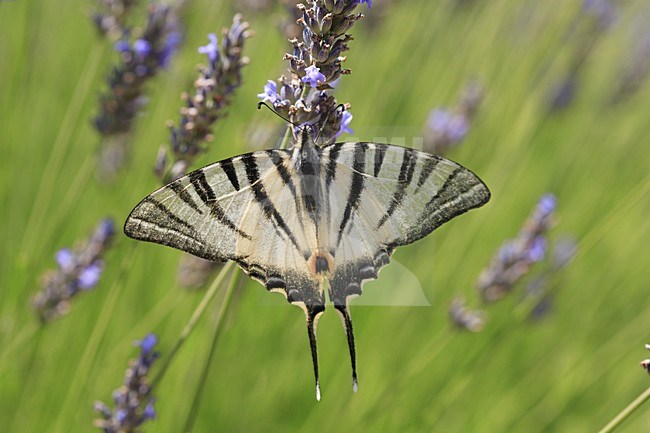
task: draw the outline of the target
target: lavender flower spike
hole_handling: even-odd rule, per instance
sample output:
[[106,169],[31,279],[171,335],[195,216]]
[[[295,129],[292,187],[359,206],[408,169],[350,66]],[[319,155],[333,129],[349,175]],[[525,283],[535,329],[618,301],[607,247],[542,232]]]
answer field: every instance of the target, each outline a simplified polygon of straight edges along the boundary
[[115,44],[115,49],[119,54],[120,62],[111,71],[108,77],[108,90],[99,97],[99,113],[94,120],[95,127],[103,139],[99,157],[99,177],[104,180],[112,180],[127,158],[130,145],[130,136],[135,118],[146,101],[144,94],[145,84],[157,74],[159,70],[167,66],[181,39],[174,8],[159,4],[151,4],[147,26],[138,39],[132,42],[128,36],[129,32],[124,32],[123,39]]
[[556,207],[556,197],[550,194],[545,194],[539,201],[515,239],[505,241],[492,260],[491,264],[480,273],[476,286],[478,291],[485,302],[497,301],[511,291],[516,283],[527,274],[534,263],[540,261],[545,257],[547,248],[546,233],[553,223],[553,217]]
[[147,379],[147,375],[154,361],[159,357],[159,353],[154,350],[157,343],[157,338],[155,334],[148,334],[144,339],[135,343],[142,349],[139,358],[130,361],[124,377],[124,384],[113,392],[113,402],[116,408],[112,409],[100,401],[95,402],[95,411],[99,413],[102,418],[94,420],[94,425],[107,433],[136,432],[145,421],[156,418],[154,406],[155,399],[152,394],[152,390]]
[[101,0],[97,3],[100,3],[98,10],[93,13],[93,19],[98,30],[103,34],[115,37],[124,32],[125,28],[125,21],[130,11],[136,4],[138,0]]
[[451,321],[457,328],[467,330],[473,332],[479,332],[484,328],[486,320],[485,317],[485,312],[480,310],[473,310],[466,306],[465,300],[461,298],[454,298],[449,308],[449,317]]
[[95,126],[103,136],[124,133],[130,131],[134,117],[140,104],[144,84],[157,73],[160,68],[165,66],[171,53],[175,50],[179,41],[176,17],[174,12],[169,6],[152,5],[149,16],[148,24],[141,37],[132,43],[125,39],[116,43],[116,49],[120,54],[121,63],[113,69],[109,77],[109,92],[100,98],[100,113],[95,120]]
[[106,218],[99,223],[92,236],[75,249],[63,248],[56,253],[55,258],[59,269],[49,271],[44,274],[42,280],[42,289],[33,296],[32,305],[43,322],[48,322],[68,312],[73,298],[81,291],[92,289],[99,281],[104,265],[102,258],[110,245],[114,234],[114,224],[112,219]]
[[[293,47],[292,53],[287,53],[283,58],[289,62],[288,73],[264,86],[264,92],[259,94],[259,98],[272,103],[275,110],[281,117],[288,119],[295,125],[310,125],[316,130],[320,131],[319,138],[325,143],[331,142],[342,133],[350,131],[349,126],[352,116],[346,113],[349,107],[346,103],[341,111],[335,98],[331,95],[332,85],[341,75],[350,74],[349,70],[342,68],[342,63],[345,59],[344,53],[349,50],[348,44],[353,38],[347,33],[356,21],[364,16],[359,13],[353,13],[357,6],[365,2],[369,7],[372,1],[346,0],[307,0],[304,4],[297,5],[300,17],[297,21],[300,30],[300,37],[289,40]],[[297,138],[296,129],[293,137]]]
[[451,149],[459,144],[469,132],[470,126],[482,99],[482,88],[474,82],[470,82],[465,88],[457,105],[454,109],[441,108],[437,108],[431,111],[423,134],[424,138],[423,149],[428,152],[440,155],[444,155]]
[[[650,373],[650,359],[644,359],[640,364],[642,368],[648,372],[649,375]],[[650,344],[646,344],[645,347],[646,349],[650,350]]]
[[212,140],[212,129],[215,122],[225,115],[225,111],[235,92],[242,82],[241,70],[250,61],[241,54],[246,40],[253,34],[248,23],[242,20],[242,15],[236,14],[230,28],[223,31],[222,40],[220,47],[215,34],[208,34],[209,44],[198,48],[198,52],[207,55],[207,66],[199,66],[199,78],[194,82],[195,92],[191,97],[188,92],[181,95],[185,105],[180,109],[180,118],[178,126],[170,125],[170,139],[173,161],[168,163],[167,150],[161,150],[155,171],[163,183],[167,183],[183,175],[188,167],[192,164],[196,156],[205,150],[203,144]]

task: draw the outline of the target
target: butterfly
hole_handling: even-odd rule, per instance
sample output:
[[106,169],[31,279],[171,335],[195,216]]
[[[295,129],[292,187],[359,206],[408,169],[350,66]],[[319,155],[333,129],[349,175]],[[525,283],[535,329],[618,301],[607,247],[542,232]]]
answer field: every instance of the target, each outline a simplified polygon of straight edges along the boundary
[[320,146],[315,143],[308,128],[302,128],[298,142],[290,149],[272,149],[243,154],[201,168],[164,186],[143,199],[132,211],[125,222],[124,231],[131,238],[166,245],[212,261],[234,260],[250,277],[260,282],[270,291],[283,293],[289,302],[302,308],[305,312],[316,386],[316,398],[321,400],[316,343],[316,323],[325,309],[327,296],[342,320],[346,333],[352,368],[353,390],[357,390],[356,356],[349,301],[361,294],[364,282],[377,278],[379,270],[389,263],[391,255],[397,247],[415,242],[456,216],[486,203],[490,197],[489,189],[474,173],[458,164],[438,156],[410,148],[371,142],[346,142]]

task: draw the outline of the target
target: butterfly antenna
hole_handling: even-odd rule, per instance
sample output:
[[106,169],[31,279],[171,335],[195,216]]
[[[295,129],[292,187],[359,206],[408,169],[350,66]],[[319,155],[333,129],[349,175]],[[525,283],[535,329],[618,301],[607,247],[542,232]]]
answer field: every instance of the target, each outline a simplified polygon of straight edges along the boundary
[[358,388],[358,384],[356,368],[356,356],[353,330],[351,318],[349,313],[349,309],[347,305],[335,305],[335,308],[339,314],[342,320],[346,333],[350,356],[352,370],[353,392],[357,392]]
[[301,125],[297,124],[286,118],[285,118],[265,102],[259,102],[258,105],[258,111],[263,105],[267,108],[273,113],[286,122],[294,126],[299,128],[300,126]]
[[316,398],[319,402],[321,398],[318,363],[316,339],[316,327],[318,315],[322,313],[323,308],[317,309],[319,308],[313,306],[308,308],[307,313],[307,328],[309,339],[314,371],[316,392]]

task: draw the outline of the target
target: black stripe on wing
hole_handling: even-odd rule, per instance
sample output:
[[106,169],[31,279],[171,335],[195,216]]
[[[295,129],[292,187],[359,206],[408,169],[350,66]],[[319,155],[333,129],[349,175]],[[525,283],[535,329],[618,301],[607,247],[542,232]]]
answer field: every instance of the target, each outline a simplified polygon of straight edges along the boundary
[[337,168],[337,162],[340,155],[341,145],[340,144],[329,146],[328,162],[326,168],[326,185],[329,189],[331,182],[335,179]]
[[137,205],[126,220],[124,227],[124,233],[131,238],[165,245],[186,251],[209,260],[222,261],[230,258],[222,256],[211,248],[203,239],[193,226],[180,218],[161,203],[149,196]]
[[177,180],[167,185],[180,199],[194,210],[200,214],[203,214],[203,211],[199,207],[191,196],[187,191],[182,185],[180,180]]
[[431,175],[435,170],[440,160],[438,157],[430,157],[423,166],[418,179],[417,184],[416,191],[420,189],[424,185]]
[[365,154],[368,148],[368,143],[357,143],[355,148],[353,165],[352,180],[350,188],[350,192],[348,196],[342,220],[338,231],[338,235],[336,245],[336,249],[340,244],[346,227],[352,216],[352,212],[358,207],[360,197],[364,187],[364,179],[363,174],[365,171]]
[[240,184],[238,178],[237,173],[234,167],[232,158],[228,158],[219,164],[222,169],[228,178],[235,190],[240,191]]
[[388,208],[378,223],[377,228],[381,228],[392,215],[395,211],[402,203],[407,195],[408,191],[407,187],[408,187],[412,180],[418,156],[412,149],[404,148],[403,153],[403,157],[396,188]]
[[298,251],[301,251],[295,236],[269,197],[260,178],[259,170],[255,155],[252,154],[242,157],[247,177],[251,188],[254,194],[254,199],[261,207],[266,218],[276,224],[287,236]]
[[451,173],[440,188],[426,204],[418,219],[421,223],[401,238],[394,241],[391,246],[406,245],[424,237],[449,220],[470,210],[482,206],[490,200],[490,191],[479,178],[466,168],[458,166]]
[[216,194],[208,182],[203,169],[199,169],[189,174],[190,181],[199,197],[210,210],[211,215],[227,227],[239,235],[249,240],[253,239],[250,235],[242,231],[225,213],[222,207],[218,204]]
[[[157,225],[158,227],[170,230],[178,231],[184,235],[192,238],[198,242],[198,238],[195,228],[172,212],[160,202],[149,196],[142,201],[132,212],[127,220],[134,218]],[[147,205],[151,205],[160,215],[157,215],[151,211],[144,213],[140,213]],[[135,237],[133,232],[125,232],[131,237]],[[181,232],[179,229],[183,229]]]
[[374,177],[378,177],[380,171],[383,164],[386,151],[387,145],[379,143],[375,143],[374,146],[375,150],[374,157]]

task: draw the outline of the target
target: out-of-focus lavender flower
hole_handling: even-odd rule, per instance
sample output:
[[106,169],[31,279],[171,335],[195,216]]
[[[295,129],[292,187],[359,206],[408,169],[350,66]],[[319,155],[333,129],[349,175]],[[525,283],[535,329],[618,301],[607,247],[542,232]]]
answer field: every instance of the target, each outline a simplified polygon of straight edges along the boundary
[[154,406],[155,401],[147,376],[152,365],[159,356],[159,352],[154,350],[157,343],[157,337],[153,334],[149,334],[142,340],[134,343],[141,348],[139,358],[130,361],[124,377],[124,384],[113,392],[113,402],[115,407],[112,409],[100,401],[95,402],[95,411],[99,413],[102,418],[94,420],[94,425],[106,433],[139,432],[139,428],[145,421],[156,418]]
[[477,111],[482,99],[482,89],[476,82],[471,82],[466,86],[460,99],[455,109],[437,108],[431,111],[424,132],[423,150],[434,154],[443,155],[462,141],[469,131],[470,125]]
[[90,289],[94,287],[99,281],[104,266],[102,261],[99,260],[94,263],[83,269],[80,273],[77,280],[80,288],[85,289]]
[[551,93],[550,104],[550,108],[553,110],[559,110],[565,108],[570,105],[574,98],[578,84],[578,81],[574,74],[569,74],[563,81],[554,87]]
[[42,289],[36,293],[32,300],[32,305],[43,322],[48,322],[68,312],[73,297],[83,290],[90,290],[98,283],[105,264],[101,259],[110,245],[114,234],[114,224],[112,219],[106,218],[99,223],[91,237],[83,242],[76,249],[63,248],[56,253],[55,258],[59,269],[49,271],[44,274],[42,280]]
[[129,13],[137,3],[137,0],[100,0],[98,8],[93,14],[92,18],[99,32],[112,37],[117,37],[123,33],[125,29],[125,21]]
[[138,59],[143,60],[151,53],[152,48],[151,43],[146,40],[142,39],[137,39],[133,44],[133,51],[135,55]]
[[209,43],[199,48],[198,52],[206,55],[208,65],[199,67],[199,78],[194,82],[195,92],[191,97],[187,92],[181,95],[185,105],[180,111],[179,126],[170,125],[170,139],[173,161],[168,161],[169,157],[165,148],[160,149],[155,171],[164,184],[182,176],[198,155],[205,150],[203,144],[212,140],[212,129],[215,122],[225,115],[225,110],[242,81],[241,69],[250,62],[242,53],[245,41],[252,33],[248,23],[242,20],[242,15],[236,14],[230,28],[223,31],[221,47],[215,34],[208,35]]
[[543,260],[546,254],[547,246],[547,242],[544,236],[536,236],[533,240],[527,252],[527,260],[532,263],[537,262]]
[[205,285],[206,281],[212,276],[214,271],[221,268],[224,264],[217,262],[210,261],[188,254],[182,255],[178,266],[176,279],[178,284],[185,289],[198,289]]
[[55,257],[56,261],[60,269],[64,272],[71,272],[76,265],[75,261],[76,262],[74,253],[68,248],[64,248],[56,252]]
[[[341,68],[345,58],[342,54],[349,50],[348,44],[352,37],[347,33],[354,23],[364,15],[353,12],[359,4],[365,3],[370,7],[371,1],[347,0],[307,0],[306,5],[300,4],[296,6],[300,17],[297,21],[299,28],[298,36],[290,40],[293,46],[293,52],[284,56],[289,63],[288,75],[283,75],[276,81],[269,81],[258,97],[271,103],[276,112],[296,125],[309,125],[320,132],[318,137],[326,144],[342,133],[349,130],[349,123],[352,117],[345,114],[349,108],[348,104],[340,106],[331,94],[332,85],[341,75],[350,74],[349,70]],[[296,130],[292,130],[296,139]]]
[[490,265],[481,272],[476,284],[478,291],[485,302],[490,302],[498,300],[510,292],[518,281],[529,272],[531,266],[545,257],[546,251],[546,233],[553,223],[553,217],[556,207],[556,198],[550,194],[545,194],[540,200],[515,239],[506,241],[495,255]]
[[604,29],[610,27],[616,20],[618,16],[618,10],[612,3],[610,0],[584,0],[582,7],[584,13],[597,19],[600,26]]
[[104,137],[99,157],[99,177],[108,181],[114,178],[117,171],[123,164],[128,150],[133,121],[145,102],[144,93],[144,86],[162,68],[166,67],[181,38],[175,11],[169,6],[154,3],[150,5],[147,25],[141,35],[131,43],[128,31],[124,33],[123,39],[114,45],[120,56],[120,63],[113,68],[108,78],[109,91],[100,96],[100,108],[94,122],[96,129]]
[[[644,359],[640,364],[642,368],[644,368],[650,375],[650,359]],[[650,344],[646,344],[645,347],[646,349],[650,350]]]
[[576,254],[577,250],[577,242],[571,237],[565,236],[556,241],[553,248],[552,259],[552,267],[555,271],[561,269],[568,265]]
[[650,73],[650,28],[647,26],[650,19],[650,8],[638,20],[633,29],[631,46],[623,66],[618,83],[614,90],[612,97],[612,103],[620,103],[625,101],[639,89]]
[[454,114],[448,110],[442,109],[435,109],[430,114],[428,122],[430,129],[443,138],[453,142],[457,142],[463,139],[467,133],[469,129],[468,121],[465,117],[459,114]]
[[485,327],[485,312],[481,310],[473,310],[466,306],[464,299],[459,298],[455,298],[450,305],[449,310],[449,316],[450,320],[456,327],[473,332],[479,332]]
[[586,65],[590,65],[589,58],[597,48],[599,41],[616,20],[618,14],[617,7],[609,0],[584,0],[580,9],[565,37],[566,41],[572,48],[573,52],[569,61],[569,66],[551,90],[547,102],[549,110],[556,111],[567,108],[573,101],[579,88],[580,77]]
[[[524,292],[523,301],[532,299],[534,303],[529,315],[530,319],[538,320],[546,316],[552,308],[554,299],[554,293],[558,285],[557,276],[569,263],[576,254],[577,246],[576,241],[571,237],[565,236],[556,241],[553,246],[552,253],[546,263],[546,267],[535,275],[533,279],[528,283]],[[546,239],[539,235],[538,238],[542,238],[546,244]],[[551,204],[550,200],[547,205]]]

